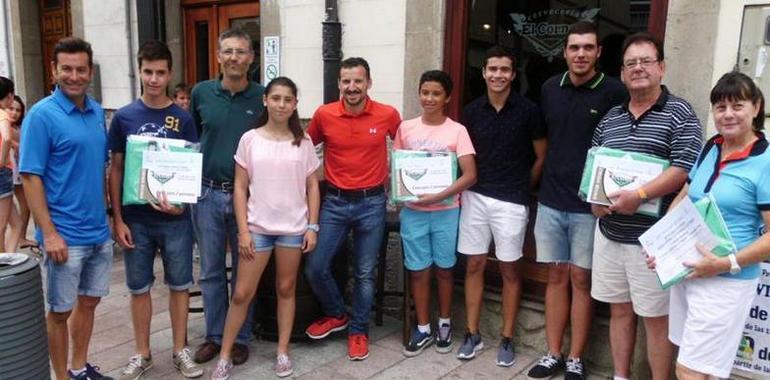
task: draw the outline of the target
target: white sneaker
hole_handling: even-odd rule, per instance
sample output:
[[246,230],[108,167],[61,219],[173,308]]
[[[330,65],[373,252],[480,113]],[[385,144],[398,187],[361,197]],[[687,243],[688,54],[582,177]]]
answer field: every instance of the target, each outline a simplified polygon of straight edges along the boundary
[[129,362],[121,374],[118,380],[136,380],[140,379],[144,372],[150,369],[153,365],[151,358],[145,359],[142,355],[138,354],[129,358]]
[[197,363],[195,363],[191,357],[191,353],[189,348],[185,347],[180,351],[174,354],[173,355],[173,363],[176,368],[184,377],[189,378],[194,378],[199,377],[203,375],[204,371]]

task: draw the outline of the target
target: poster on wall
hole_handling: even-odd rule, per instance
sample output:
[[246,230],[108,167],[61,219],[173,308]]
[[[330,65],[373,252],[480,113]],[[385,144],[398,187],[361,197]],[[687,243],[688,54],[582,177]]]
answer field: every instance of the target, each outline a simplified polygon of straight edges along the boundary
[[734,369],[761,374],[770,377],[770,263],[762,263],[760,267],[760,276],[756,291],[756,296],[745,323],[743,335],[734,363]]

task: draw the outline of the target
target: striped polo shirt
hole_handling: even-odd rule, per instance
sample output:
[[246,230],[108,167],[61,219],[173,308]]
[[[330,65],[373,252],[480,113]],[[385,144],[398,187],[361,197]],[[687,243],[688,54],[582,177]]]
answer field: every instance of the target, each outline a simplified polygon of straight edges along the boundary
[[[684,100],[671,94],[665,86],[661,86],[662,92],[655,104],[636,120],[629,110],[629,100],[609,110],[597,126],[592,139],[592,146],[600,146],[647,154],[668,160],[673,167],[678,167],[688,172],[697,160],[702,144],[702,128],[690,104]],[[638,214],[629,216],[613,214],[601,219],[599,223],[600,230],[608,239],[622,243],[639,245],[638,237],[660,218]],[[662,214],[667,209],[677,192],[673,192],[663,197]]]

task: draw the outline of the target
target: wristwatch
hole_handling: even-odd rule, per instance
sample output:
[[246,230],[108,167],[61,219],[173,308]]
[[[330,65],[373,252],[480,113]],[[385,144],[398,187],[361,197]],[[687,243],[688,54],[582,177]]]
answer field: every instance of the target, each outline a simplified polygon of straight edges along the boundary
[[313,231],[317,233],[320,231],[320,226],[319,224],[311,223],[307,225],[307,229]]
[[742,270],[737,261],[735,254],[731,254],[727,256],[731,264],[729,273],[733,275],[739,274]]

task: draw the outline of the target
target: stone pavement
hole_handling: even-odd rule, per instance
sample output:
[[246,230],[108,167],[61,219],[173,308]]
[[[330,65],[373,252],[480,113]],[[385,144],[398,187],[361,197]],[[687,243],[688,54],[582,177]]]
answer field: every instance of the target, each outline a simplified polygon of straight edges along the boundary
[[[487,348],[476,359],[469,361],[460,361],[452,354],[441,355],[429,348],[416,358],[407,358],[402,355],[401,334],[401,321],[386,316],[383,326],[377,327],[372,321],[370,356],[364,361],[352,362],[347,359],[347,336],[339,333],[321,341],[292,343],[290,354],[294,364],[294,378],[309,379],[333,379],[337,380],[358,379],[526,379],[526,371],[537,358],[534,352],[518,352],[516,365],[511,368],[501,368],[494,365],[498,342],[486,340]],[[134,351],[129,304],[130,296],[124,283],[125,273],[121,256],[116,253],[113,271],[110,295],[104,298],[97,308],[95,326],[90,349],[89,362],[100,367],[104,373],[117,378],[121,370]],[[151,334],[154,366],[142,379],[184,379],[175,370],[172,363],[170,322],[168,316],[168,290],[163,286],[157,286],[152,290],[153,302],[153,316]],[[237,367],[234,373],[236,379],[271,379],[276,378],[272,370],[276,343],[254,339],[250,344],[251,356],[245,364]],[[188,340],[192,349],[202,341],[204,336],[204,323],[202,314],[189,314]],[[162,284],[162,263],[156,258],[156,284]],[[213,360],[205,365],[206,369],[203,379],[208,379],[215,364]],[[455,337],[455,343],[462,338],[458,333]]]

